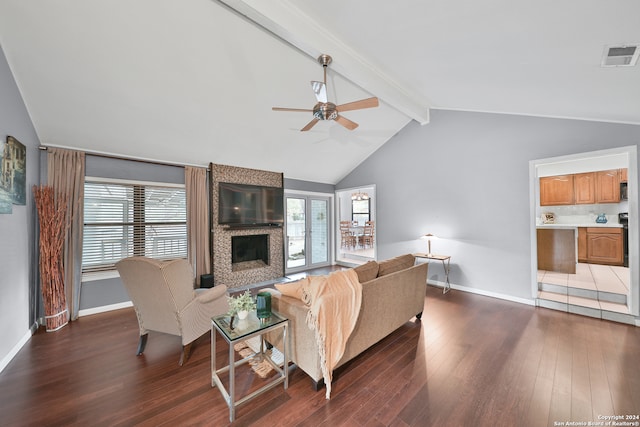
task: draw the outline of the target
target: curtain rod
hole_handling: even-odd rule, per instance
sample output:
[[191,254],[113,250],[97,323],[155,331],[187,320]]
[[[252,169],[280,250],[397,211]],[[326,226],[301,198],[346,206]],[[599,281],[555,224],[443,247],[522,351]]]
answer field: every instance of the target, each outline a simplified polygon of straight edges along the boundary
[[48,151],[49,148],[60,148],[78,151],[82,151],[86,154],[91,156],[107,158],[121,160],[165,166],[182,167],[191,166],[196,167],[200,167],[204,168],[208,171],[211,171],[210,167],[204,167],[200,165],[185,164],[173,163],[129,157],[99,152],[95,152],[63,147],[58,147],[54,146],[50,147],[41,145],[37,148],[42,151]]

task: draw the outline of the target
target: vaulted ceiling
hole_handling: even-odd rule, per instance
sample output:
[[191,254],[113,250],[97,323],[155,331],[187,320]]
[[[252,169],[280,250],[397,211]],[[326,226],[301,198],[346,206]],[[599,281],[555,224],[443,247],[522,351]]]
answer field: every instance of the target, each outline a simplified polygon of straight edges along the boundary
[[[209,162],[284,172],[286,177],[335,184],[413,119],[429,127],[429,109],[465,110],[640,124],[640,67],[600,67],[605,46],[640,44],[640,2],[629,0],[508,1],[430,0],[401,2],[277,0],[1,0],[0,5],[0,42],[42,144],[155,160],[206,166]],[[329,100],[339,104],[377,95],[380,107],[343,113],[361,126],[351,132],[333,121],[321,122],[305,133],[299,130],[312,119],[311,113],[271,111],[272,106],[311,108],[316,103],[309,80],[322,80],[323,71],[316,59],[322,52],[334,57],[328,73]]]

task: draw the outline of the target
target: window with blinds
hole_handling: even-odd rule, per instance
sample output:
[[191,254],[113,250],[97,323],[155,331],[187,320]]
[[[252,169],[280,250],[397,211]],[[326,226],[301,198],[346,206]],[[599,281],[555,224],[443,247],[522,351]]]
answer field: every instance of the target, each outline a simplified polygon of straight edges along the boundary
[[178,187],[132,183],[117,183],[86,180],[84,190],[84,223],[82,273],[113,270],[117,261],[130,256],[145,256],[158,259],[187,258],[186,203],[186,195],[184,187]]

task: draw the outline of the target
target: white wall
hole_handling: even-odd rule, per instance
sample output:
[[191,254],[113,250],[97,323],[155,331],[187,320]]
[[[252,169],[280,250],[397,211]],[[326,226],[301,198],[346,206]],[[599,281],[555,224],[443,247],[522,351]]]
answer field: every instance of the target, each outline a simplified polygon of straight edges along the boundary
[[[532,300],[530,234],[529,161],[608,148],[636,145],[640,142],[640,126],[507,115],[433,110],[430,124],[422,126],[413,122],[371,156],[336,186],[337,190],[368,184],[376,184],[377,212],[378,260],[409,252],[426,251],[426,242],[417,238],[431,232],[440,238],[432,243],[432,252],[452,255],[451,282],[480,292],[504,295],[517,299]],[[429,270],[429,280],[443,281],[442,267],[435,264]]]
[[18,350],[30,338],[30,328],[36,315],[30,312],[30,299],[35,299],[35,263],[29,260],[35,260],[34,223],[36,219],[31,187],[37,183],[38,171],[38,149],[39,141],[3,53],[0,49],[0,138],[6,141],[6,136],[11,135],[21,142],[27,148],[27,159],[26,206],[13,206],[13,213],[0,215],[0,326],[0,371],[7,365]]

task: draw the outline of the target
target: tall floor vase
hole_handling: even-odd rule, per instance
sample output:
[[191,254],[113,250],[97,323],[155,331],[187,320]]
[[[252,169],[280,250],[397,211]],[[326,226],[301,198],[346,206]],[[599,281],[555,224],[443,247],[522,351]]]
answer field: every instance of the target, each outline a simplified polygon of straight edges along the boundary
[[67,211],[65,198],[56,195],[52,187],[48,186],[33,186],[33,192],[38,213],[40,230],[39,239],[41,289],[45,314],[45,326],[47,332],[55,331],[66,325],[69,319],[64,286],[64,273],[62,261],[62,250],[67,229],[66,215]]

